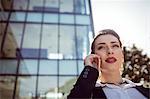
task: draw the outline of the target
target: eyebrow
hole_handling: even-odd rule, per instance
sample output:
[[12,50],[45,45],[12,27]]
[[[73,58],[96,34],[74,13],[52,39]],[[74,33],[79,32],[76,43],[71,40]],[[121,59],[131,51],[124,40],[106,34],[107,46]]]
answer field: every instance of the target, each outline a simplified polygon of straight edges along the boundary
[[[99,43],[96,45],[105,45],[107,43]],[[118,43],[120,42],[113,41],[109,43],[115,44],[113,43]]]

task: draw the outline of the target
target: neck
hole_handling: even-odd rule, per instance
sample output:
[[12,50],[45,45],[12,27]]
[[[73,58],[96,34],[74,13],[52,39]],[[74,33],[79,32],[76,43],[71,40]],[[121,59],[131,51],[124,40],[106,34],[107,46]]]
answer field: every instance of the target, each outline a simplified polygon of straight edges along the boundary
[[101,82],[106,83],[110,83],[118,85],[121,83],[122,83],[122,78],[120,74],[120,72],[111,72],[107,73],[102,73],[100,78]]

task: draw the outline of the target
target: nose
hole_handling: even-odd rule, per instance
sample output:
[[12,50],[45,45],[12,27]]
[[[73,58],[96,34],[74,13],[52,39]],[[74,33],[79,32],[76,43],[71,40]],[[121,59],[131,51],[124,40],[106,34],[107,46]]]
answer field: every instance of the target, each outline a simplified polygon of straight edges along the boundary
[[113,48],[108,47],[107,52],[109,54],[113,54],[114,53],[112,49]]

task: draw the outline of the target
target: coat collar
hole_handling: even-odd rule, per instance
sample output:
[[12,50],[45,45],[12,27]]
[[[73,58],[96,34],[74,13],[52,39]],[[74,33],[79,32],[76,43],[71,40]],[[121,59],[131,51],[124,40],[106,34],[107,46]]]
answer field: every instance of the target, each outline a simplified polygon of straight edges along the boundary
[[142,84],[138,83],[135,83],[130,80],[129,80],[125,78],[121,78],[123,79],[123,83],[120,85],[109,84],[105,83],[106,84],[102,83],[100,82],[102,81],[98,80],[97,81],[95,85],[95,87],[104,87],[113,88],[117,88],[121,87],[125,89],[133,87],[140,86]]

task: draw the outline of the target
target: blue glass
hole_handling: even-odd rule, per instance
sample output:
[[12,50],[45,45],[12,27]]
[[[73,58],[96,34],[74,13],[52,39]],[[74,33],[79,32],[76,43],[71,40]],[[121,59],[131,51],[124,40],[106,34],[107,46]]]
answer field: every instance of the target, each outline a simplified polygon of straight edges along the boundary
[[78,60],[78,68],[79,70],[78,75],[80,75],[83,70],[84,66],[84,64],[83,60]]
[[66,23],[70,24],[68,23],[73,24],[74,24],[74,15],[70,14],[61,14],[60,17],[60,23],[63,23],[68,24]]
[[23,28],[24,24],[22,23],[10,23],[9,25],[11,28],[13,36],[15,40],[13,41],[18,45],[15,45],[19,48],[20,48],[22,35],[23,31]]
[[0,74],[16,74],[17,70],[17,60],[0,60]]
[[19,67],[19,73],[22,74],[37,74],[37,60],[33,60],[29,59],[31,60],[25,59],[21,61]]
[[76,75],[77,73],[77,66],[76,61],[78,60],[60,60],[59,63],[59,67],[60,65],[59,70],[59,74],[70,75],[68,74]]
[[23,12],[12,12],[11,14],[10,21],[25,21],[25,13]]
[[[58,59],[54,56],[58,53],[58,25],[50,25],[52,24],[48,25],[44,24],[43,27],[42,36],[41,45],[41,49],[46,49],[47,51],[47,57],[45,58],[52,59]],[[42,53],[45,51],[41,52]]]
[[58,11],[65,13],[73,13],[74,12],[73,1],[74,0],[60,0],[60,10]]
[[86,15],[76,15],[76,24],[91,25],[90,24],[90,17]]
[[59,76],[59,82],[60,80],[59,85],[59,93],[63,94],[62,95],[62,98],[58,98],[61,99],[67,99],[67,95],[71,92],[70,91],[73,87],[77,79],[77,77],[75,76],[64,76],[66,77],[62,76]]
[[42,13],[36,13],[28,12],[27,21],[30,22],[41,22],[42,20]]
[[75,27],[74,26],[66,25],[61,25],[60,28],[60,44],[59,48],[60,46],[59,53],[59,54],[63,56],[63,59],[76,59],[76,52],[75,49],[76,51],[76,46],[75,45],[76,41],[74,40],[76,40],[75,35]]
[[57,61],[55,60],[40,60],[40,65],[39,74],[53,74],[57,75],[58,74],[57,69]]
[[36,83],[37,79],[36,81],[37,77],[35,76],[19,76],[18,78],[16,91],[18,92],[16,93],[15,97],[16,95],[15,99],[23,99],[25,97],[28,99],[30,99],[36,96],[36,90],[35,92],[36,88]]
[[[56,98],[54,95],[55,94],[57,93],[57,85],[58,87],[57,82],[57,76],[39,76],[38,83],[38,94],[41,96],[45,97],[45,99],[49,98],[47,99],[57,99]],[[52,96],[51,94],[51,98],[50,97],[51,92],[52,93],[54,94]]]
[[39,53],[37,51],[39,48],[40,36],[41,24],[26,24],[25,32],[24,35],[24,39],[22,47],[25,49],[26,49],[26,48],[30,50],[31,48],[31,50],[34,49],[36,50],[35,53]]
[[57,23],[58,23],[58,14],[49,14],[51,13],[47,14],[48,13],[44,14],[44,22]]
[[77,41],[77,53],[78,57],[77,55],[78,59],[84,59],[86,56],[87,55],[89,54],[89,51],[88,51],[90,47],[89,41],[88,37],[89,39],[88,34],[88,26],[78,26],[76,27]]

